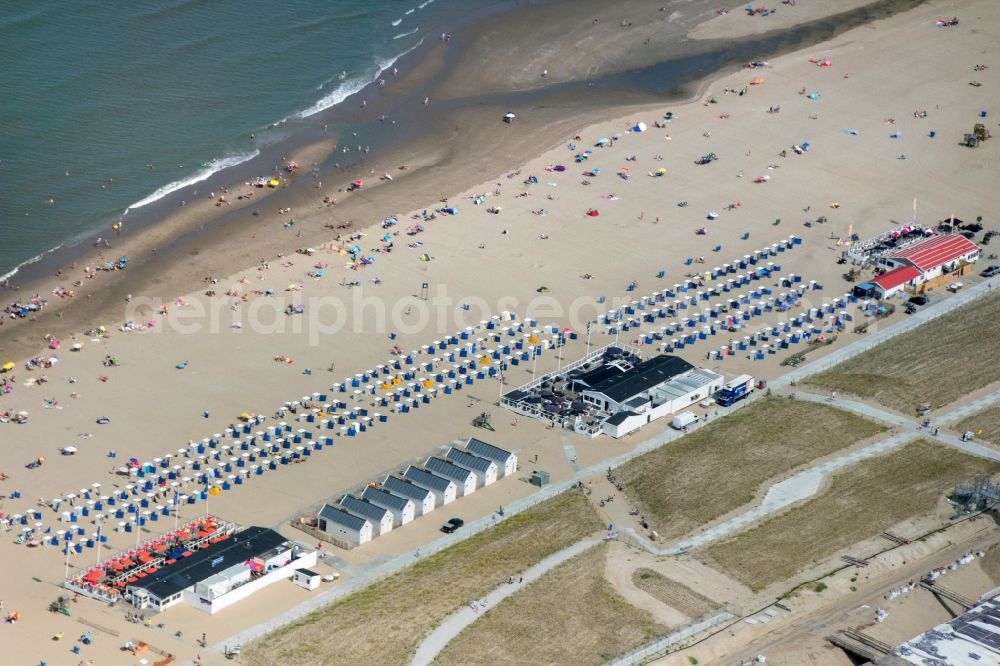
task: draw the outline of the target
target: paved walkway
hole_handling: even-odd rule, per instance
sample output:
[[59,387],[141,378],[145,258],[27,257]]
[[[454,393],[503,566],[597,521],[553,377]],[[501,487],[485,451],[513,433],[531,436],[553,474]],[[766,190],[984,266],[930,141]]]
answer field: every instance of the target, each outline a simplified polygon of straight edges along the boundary
[[[309,613],[331,604],[413,564],[420,556],[435,553],[493,526],[491,518],[487,517],[467,523],[463,530],[420,547],[417,551],[402,554],[359,571],[358,575],[264,622],[249,628],[209,648],[222,654],[226,646],[240,645],[275,631]],[[806,377],[829,368],[900,334],[938,317],[989,292],[988,283],[983,282],[927,307],[904,320],[878,331],[791,371],[769,383],[775,390],[801,381]],[[578,471],[569,479],[549,486],[536,493],[505,506],[508,516],[528,509],[562,492],[588,477],[604,472],[609,467],[617,467],[632,459],[680,438],[684,433],[668,429],[639,444],[632,450]],[[966,446],[959,447],[973,454],[993,458],[998,453],[974,443],[961,443],[958,438],[950,438]],[[739,402],[730,408],[718,408],[718,419],[750,404],[762,396],[756,391],[750,399]],[[774,496],[790,493],[792,497],[813,482],[803,479],[801,487],[796,484],[787,485]],[[646,549],[658,554],[660,550],[629,527],[627,532]],[[706,422],[699,422],[689,427],[691,432],[704,426]],[[936,439],[949,443],[945,434]]]
[[779,512],[791,505],[810,498],[818,493],[825,478],[840,469],[900,447],[916,438],[915,432],[904,432],[887,438],[869,446],[832,459],[802,471],[770,487],[761,503],[692,537],[660,549],[643,538],[637,539],[647,551],[659,556],[679,554],[743,530],[763,519]]
[[[888,437],[862,449],[832,459],[798,473],[770,487],[760,504],[695,536],[661,549],[630,527],[626,531],[635,542],[650,553],[658,556],[679,554],[706,544],[747,528],[754,523],[791,505],[816,495],[826,477],[839,469],[887,452],[920,437],[934,440],[975,456],[1000,461],[1000,451],[972,442],[963,442],[960,437],[947,433],[934,434],[912,419],[882,409],[872,405],[842,398],[833,399],[825,395],[799,391],[793,393],[796,399],[829,405],[901,428],[903,432]],[[962,407],[959,416],[979,410],[1000,400],[1000,390]],[[935,418],[937,422],[955,420],[956,416],[950,413]]]
[[411,666],[428,666],[451,640],[467,627],[481,617],[479,611],[494,607],[500,602],[524,588],[525,583],[531,583],[558,565],[602,542],[596,539],[585,539],[547,557],[523,573],[523,583],[503,584],[487,594],[485,598],[477,601],[446,618],[418,647],[415,655],[411,662]]
[[[916,420],[898,415],[869,404],[839,398],[833,399],[827,396],[804,392],[795,392],[795,398],[802,400],[823,403],[904,428],[915,437],[919,436],[936,441],[979,457],[1000,461],[1000,451],[978,444],[973,441],[964,441],[958,436],[940,431],[936,436],[932,429],[922,427]],[[1000,390],[954,411],[961,416],[980,410],[1000,400]],[[935,418],[932,423],[948,422],[958,419],[952,411]],[[969,405],[975,405],[974,409],[969,409]]]
[[944,415],[935,417],[933,422],[940,423],[950,423],[965,418],[985,409],[1000,401],[1000,389],[980,398],[955,408]]
[[560,436],[566,457],[569,462],[575,474],[581,470],[576,453],[575,448],[565,433],[561,431]]

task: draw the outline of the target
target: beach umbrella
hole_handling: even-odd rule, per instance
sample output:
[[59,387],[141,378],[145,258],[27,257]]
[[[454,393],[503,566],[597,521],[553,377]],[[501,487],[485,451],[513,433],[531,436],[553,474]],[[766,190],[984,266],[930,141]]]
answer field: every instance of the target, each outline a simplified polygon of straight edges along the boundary
[[14,362],[6,362],[0,369],[3,372],[8,372],[14,369],[16,366]]
[[73,446],[66,446],[61,449],[62,455],[75,455],[77,452],[77,448]]
[[351,183],[354,187],[358,188],[362,187],[363,183],[362,180],[355,180]]
[[647,125],[643,122],[638,122],[632,129],[636,132],[643,132],[647,130]]
[[504,116],[504,121],[508,123],[509,125],[516,117],[516,115],[512,112],[507,112]]
[[605,137],[602,137],[597,140],[595,144],[596,146],[603,147],[611,144],[611,140]]
[[657,173],[664,174],[665,174],[667,170],[666,169],[665,167],[660,167],[659,169],[658,167]]

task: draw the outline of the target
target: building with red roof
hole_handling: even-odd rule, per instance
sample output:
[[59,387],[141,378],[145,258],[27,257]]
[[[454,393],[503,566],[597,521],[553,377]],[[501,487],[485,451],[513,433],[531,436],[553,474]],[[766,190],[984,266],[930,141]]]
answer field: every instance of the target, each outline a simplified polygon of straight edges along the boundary
[[923,292],[968,272],[981,255],[981,246],[960,235],[944,234],[931,237],[881,257],[878,261],[879,267],[885,272],[869,282],[859,285],[866,294],[882,298],[888,298],[903,290],[913,293]]
[[908,286],[914,287],[917,281],[922,275],[919,269],[913,266],[906,265],[884,273],[869,282],[874,288],[874,292],[877,297],[883,299],[891,297]]
[[924,282],[957,268],[962,263],[974,263],[981,254],[981,247],[963,236],[947,234],[932,237],[887,255],[879,261],[885,268],[897,268],[903,266],[913,266],[922,272]]

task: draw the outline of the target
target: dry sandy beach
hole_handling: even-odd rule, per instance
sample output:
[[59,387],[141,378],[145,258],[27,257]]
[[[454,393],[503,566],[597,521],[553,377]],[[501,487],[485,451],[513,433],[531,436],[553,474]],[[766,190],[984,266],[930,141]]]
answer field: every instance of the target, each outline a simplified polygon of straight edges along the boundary
[[[0,398],[0,411],[29,411],[28,424],[0,423],[1,510],[11,515],[40,507],[45,527],[58,528],[59,514],[37,503],[101,483],[104,490],[127,482],[109,471],[131,456],[147,461],[221,431],[243,411],[271,416],[278,407],[386,362],[394,345],[408,352],[506,310],[577,331],[612,307],[794,235],[804,243],[782,257],[783,269],[824,285],[805,296],[815,305],[844,293],[837,240],[853,232],[865,238],[912,219],[931,225],[953,214],[964,219],[997,214],[999,140],[971,150],[958,144],[976,121],[997,129],[1000,19],[989,0],[927,3],[801,51],[776,57],[761,69],[734,69],[715,79],[692,102],[612,107],[575,115],[525,109],[511,125],[496,123],[494,145],[485,146],[472,164],[429,148],[369,166],[360,192],[341,192],[355,173],[286,201],[281,192],[248,204],[263,209],[252,233],[224,252],[176,257],[179,275],[169,272],[170,257],[131,272],[101,274],[75,296],[77,308],[61,320],[49,315],[4,333],[0,362],[15,361],[14,389]],[[135,663],[117,648],[125,638],[141,638],[188,661],[200,652],[193,639],[205,630],[211,643],[308,598],[302,589],[279,584],[213,619],[193,609],[177,608],[156,619],[165,629],[125,623],[124,612],[81,599],[68,618],[45,610],[58,593],[65,566],[58,548],[17,546],[11,531],[0,540],[0,558],[9,568],[0,590],[5,612],[20,610],[22,621],[2,627],[10,664]],[[396,417],[358,440],[342,440],[320,457],[211,498],[209,512],[242,524],[280,525],[303,509],[473,432],[470,420],[496,400],[501,386],[494,379],[436,399],[424,410]],[[493,408],[496,444],[539,459],[557,480],[573,474],[559,433]],[[377,559],[433,539],[439,521],[431,517],[349,553],[337,553],[350,565]],[[708,342],[681,354],[690,361],[731,375],[745,371],[769,378],[781,374],[778,359],[707,361]],[[512,479],[464,501],[460,509],[465,516],[482,516],[533,489]],[[733,11],[700,26],[694,38],[734,38],[767,22]],[[573,441],[581,464],[594,463],[642,441],[643,437]],[[69,654],[70,641],[85,630],[77,616],[122,633],[119,639],[101,631],[81,656]],[[800,0],[796,7],[781,7],[774,21],[811,20],[824,4]],[[497,165],[527,150],[536,156],[511,171],[489,169],[492,151]],[[138,254],[170,242],[146,233],[134,248],[111,250]],[[307,166],[322,160],[329,144],[290,157]],[[26,371],[27,357],[59,357],[52,368]],[[72,286],[83,265],[38,289]],[[135,535],[115,532],[105,550],[129,547]],[[521,366],[507,374],[510,386],[529,381],[532,369]],[[179,227],[197,229],[201,212],[191,205]],[[70,558],[73,571],[93,563],[94,550]],[[568,361],[585,353],[583,334],[563,355]],[[962,20],[957,27],[937,28],[935,18],[956,15]],[[591,342],[599,346],[612,340],[598,327]],[[441,90],[461,94],[461,82],[443,82]],[[46,332],[59,339],[57,351],[45,348]],[[538,372],[555,367],[550,353],[539,362]],[[38,470],[24,467],[40,455],[48,459]],[[350,260],[355,244],[369,265]],[[173,526],[170,520],[151,524],[152,533]],[[709,152],[719,158],[707,165],[694,162]],[[76,456],[58,455],[66,445],[78,448]],[[449,206],[458,213],[422,217]],[[205,509],[202,503],[186,509],[191,518]],[[470,113],[455,125],[483,121]],[[5,302],[27,294],[4,291]],[[457,191],[450,183],[477,183]],[[84,334],[102,325],[103,335]]]

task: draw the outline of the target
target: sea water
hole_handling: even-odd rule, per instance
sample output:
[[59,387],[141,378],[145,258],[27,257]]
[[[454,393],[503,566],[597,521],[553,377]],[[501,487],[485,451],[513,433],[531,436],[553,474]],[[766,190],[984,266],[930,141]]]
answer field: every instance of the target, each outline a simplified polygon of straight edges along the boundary
[[337,104],[372,81],[400,55],[440,35],[440,28],[458,13],[464,14],[499,0],[287,0],[258,4],[229,0],[165,0],[154,2],[39,0],[23,3],[0,0],[0,197],[0,277],[48,250],[105,229],[132,210],[252,157],[263,144],[280,139],[295,122]]

